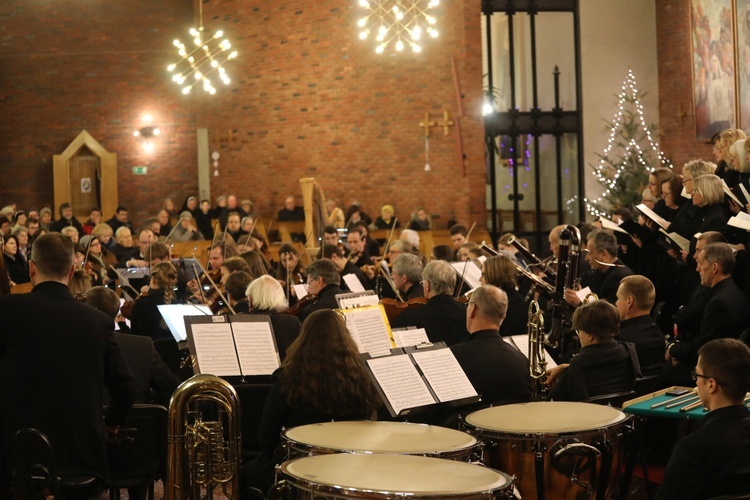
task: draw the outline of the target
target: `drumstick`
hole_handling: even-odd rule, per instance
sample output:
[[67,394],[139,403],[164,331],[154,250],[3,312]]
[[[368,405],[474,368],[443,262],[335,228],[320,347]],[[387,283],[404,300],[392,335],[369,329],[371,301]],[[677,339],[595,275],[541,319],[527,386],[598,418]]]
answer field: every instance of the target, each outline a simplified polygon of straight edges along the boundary
[[682,399],[689,399],[695,396],[695,394],[691,392],[689,394],[676,397],[677,398],[668,399],[659,403],[658,403],[651,405],[651,409],[657,408]]
[[684,404],[693,403],[700,398],[696,395],[693,395],[693,397],[679,402],[669,404],[665,406],[665,409],[670,409]]
[[699,407],[703,404],[702,401],[698,400],[698,401],[688,405],[681,408],[680,407],[680,412],[687,412]]

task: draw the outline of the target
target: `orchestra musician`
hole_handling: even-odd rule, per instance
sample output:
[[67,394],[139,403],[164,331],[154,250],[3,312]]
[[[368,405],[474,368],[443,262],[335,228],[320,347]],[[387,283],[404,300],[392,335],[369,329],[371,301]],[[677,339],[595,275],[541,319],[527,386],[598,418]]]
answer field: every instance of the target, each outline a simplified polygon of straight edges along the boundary
[[481,282],[485,285],[492,285],[502,290],[506,295],[506,313],[499,331],[501,336],[525,334],[527,330],[528,310],[525,298],[516,288],[517,284],[517,268],[509,256],[502,254],[490,257],[483,264]]
[[452,294],[456,285],[456,272],[452,266],[444,261],[432,261],[425,266],[422,275],[422,285],[424,289],[424,297],[428,299],[424,306],[404,311],[393,321],[392,328],[403,328],[411,326],[419,328],[425,328],[427,335],[431,342],[445,342],[449,346],[468,340],[468,332],[466,328],[466,317],[465,306],[453,298]]
[[274,336],[281,362],[285,360],[287,350],[299,336],[301,325],[299,318],[283,312],[288,306],[283,290],[278,282],[270,276],[266,275],[253,280],[246,288],[245,292],[249,309],[249,314],[258,315],[268,315],[271,320]]
[[467,242],[468,232],[467,228],[464,225],[456,224],[451,227],[449,231],[450,235],[451,242],[453,246],[454,251],[458,252],[458,250],[463,244]]
[[138,298],[133,306],[131,322],[131,333],[149,336],[155,341],[160,340],[170,340],[174,343],[174,338],[165,324],[157,306],[165,304],[171,304],[175,296],[174,289],[177,283],[177,271],[171,262],[162,262],[152,266],[147,295]]
[[334,263],[329,259],[324,258],[315,261],[307,267],[305,271],[307,276],[308,295],[315,296],[318,298],[307,305],[299,314],[299,319],[304,323],[305,319],[311,314],[316,311],[324,309],[334,309],[338,307],[335,296],[344,292],[340,287],[341,278],[338,269]]
[[351,229],[350,229],[347,235],[347,246],[350,252],[349,259],[356,267],[361,268],[366,265],[374,265],[366,246],[368,240],[366,230],[360,225],[358,225]]
[[403,300],[407,302],[413,298],[424,297],[424,289],[421,283],[423,268],[422,260],[419,256],[409,253],[404,253],[395,257],[392,261],[392,270],[391,275],[395,287],[399,292]]
[[253,280],[251,275],[247,272],[242,270],[236,270],[228,274],[225,279],[223,277],[225,295],[230,305],[236,314],[248,314],[251,310],[247,299],[246,292],[247,288]]
[[[354,274],[359,281],[366,290],[375,290],[373,281],[359,268],[355,266],[352,262],[345,258],[343,250],[338,246],[326,244],[322,249],[323,257],[332,261],[338,270],[343,281],[343,275]],[[348,290],[348,287],[345,282],[340,284],[342,288]]]

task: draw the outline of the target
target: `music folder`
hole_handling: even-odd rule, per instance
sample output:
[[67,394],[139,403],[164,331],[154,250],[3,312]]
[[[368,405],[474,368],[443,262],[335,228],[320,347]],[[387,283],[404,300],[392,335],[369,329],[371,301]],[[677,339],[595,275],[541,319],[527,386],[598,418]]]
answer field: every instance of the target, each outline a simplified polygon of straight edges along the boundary
[[221,377],[241,377],[261,375],[271,375],[281,364],[271,322],[269,315],[237,315],[235,316],[186,316],[184,320],[187,332],[189,349],[194,359],[194,368],[197,373],[206,373]]
[[366,369],[392,417],[401,416],[440,406],[462,406],[482,400],[474,388],[450,349],[443,342],[424,346],[395,349],[388,355],[372,357],[368,354],[360,355]]
[[345,318],[346,325],[356,344],[360,353],[368,353],[372,356],[377,356],[389,354],[391,349],[396,347],[391,331],[387,316],[382,305],[371,305],[367,306],[336,310]]

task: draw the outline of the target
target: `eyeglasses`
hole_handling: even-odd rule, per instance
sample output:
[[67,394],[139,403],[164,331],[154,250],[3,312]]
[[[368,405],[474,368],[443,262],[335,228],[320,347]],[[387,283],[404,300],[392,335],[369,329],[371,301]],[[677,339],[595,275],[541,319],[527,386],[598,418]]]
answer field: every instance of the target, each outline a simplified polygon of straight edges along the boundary
[[697,382],[698,378],[706,378],[704,379],[714,378],[708,375],[700,374],[695,370],[694,370],[691,372],[692,380]]

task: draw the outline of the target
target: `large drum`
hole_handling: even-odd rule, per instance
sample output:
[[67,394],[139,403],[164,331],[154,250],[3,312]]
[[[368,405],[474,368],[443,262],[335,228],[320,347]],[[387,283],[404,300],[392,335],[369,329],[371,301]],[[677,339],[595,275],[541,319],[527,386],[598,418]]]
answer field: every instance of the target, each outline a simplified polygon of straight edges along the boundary
[[394,499],[401,500],[405,497],[440,499],[477,499],[510,498],[513,490],[513,479],[501,472],[484,467],[455,461],[419,456],[378,454],[329,454],[302,458],[284,462],[278,469],[278,481],[269,495],[270,499],[282,498],[287,499],[338,498]]
[[603,498],[615,483],[623,452],[623,431],[630,418],[620,411],[611,407],[584,403],[560,402],[536,402],[495,407],[474,412],[464,418],[465,426],[485,443],[484,460],[488,466],[508,472],[516,477],[516,486],[525,500],[539,498],[558,499]]
[[341,421],[306,425],[282,431],[282,439],[287,459],[303,456],[336,453],[382,453],[429,456],[433,457],[466,461],[478,460],[481,455],[482,444],[473,436],[464,432],[432,425],[392,422],[358,421]]

